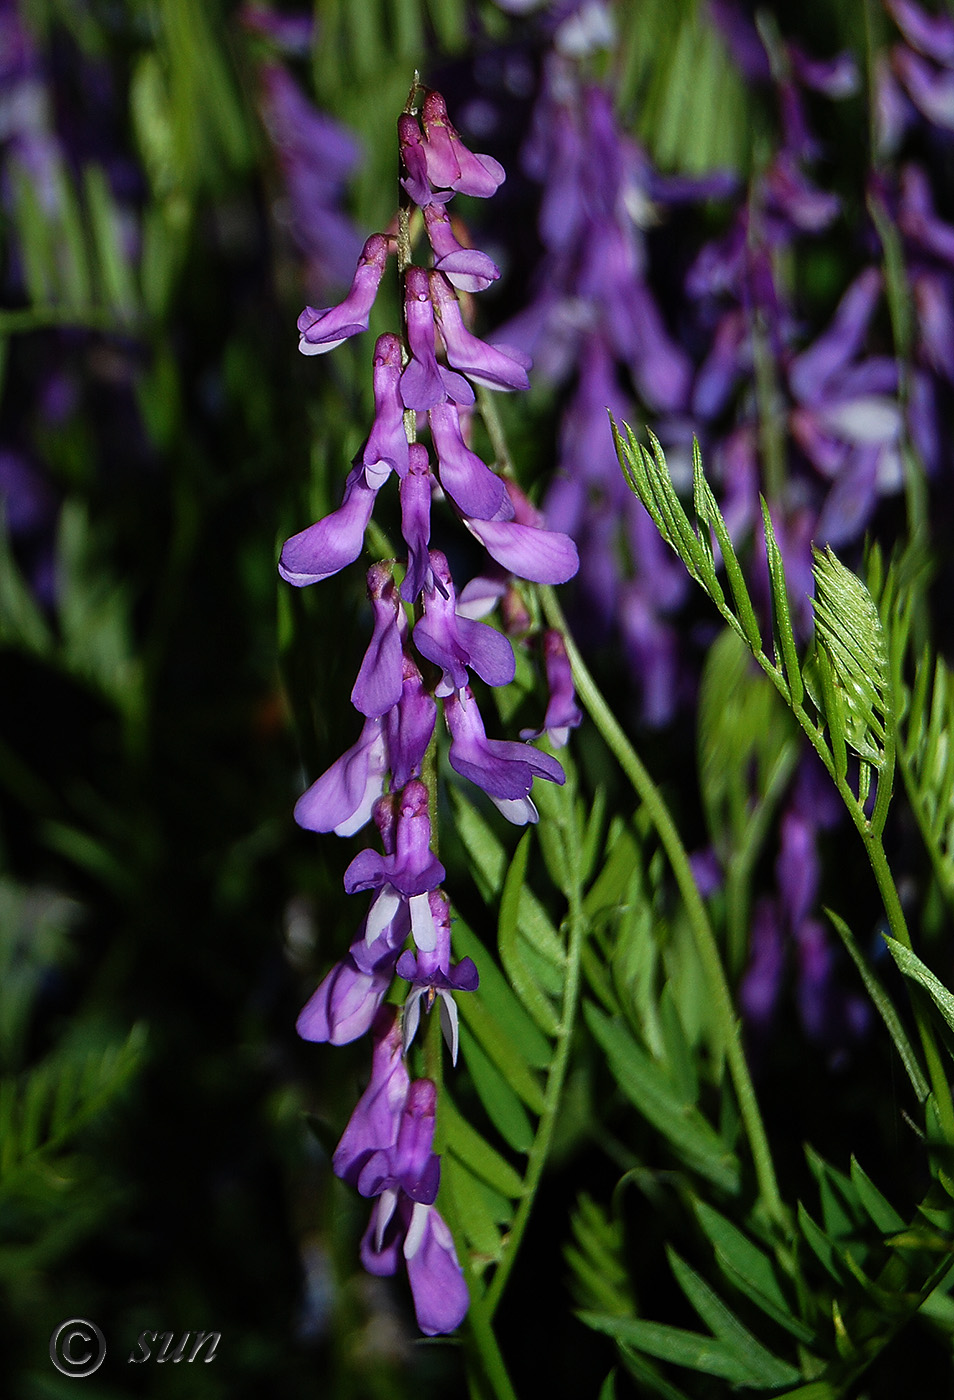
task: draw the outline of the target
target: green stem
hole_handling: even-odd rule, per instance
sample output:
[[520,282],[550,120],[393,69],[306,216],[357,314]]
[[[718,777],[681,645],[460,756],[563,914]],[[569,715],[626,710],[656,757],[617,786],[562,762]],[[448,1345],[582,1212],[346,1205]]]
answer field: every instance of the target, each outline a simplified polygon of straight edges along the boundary
[[[845,778],[836,773],[833,759],[822,732],[800,704],[793,703],[789,690],[779,671],[761,651],[754,653],[756,661],[774,682],[829,773],[863,841],[893,937],[911,951],[912,940],[881,838],[893,777],[895,749],[892,724],[888,723],[889,736],[875,807],[876,818],[869,821]],[[928,1074],[935,1097],[941,1127],[948,1142],[954,1142],[954,1102],[933,1028],[929,1004],[916,987],[910,989],[914,1016],[925,1057]]]
[[557,1049],[548,1074],[543,1109],[528,1159],[522,1196],[511,1227],[507,1234],[495,1273],[480,1306],[490,1321],[500,1300],[522,1240],[545,1164],[548,1158],[568,1065],[571,1037],[579,1006],[581,958],[585,923],[582,906],[582,884],[579,867],[580,840],[576,827],[573,793],[568,782],[561,795],[564,816],[559,825],[568,875],[569,931],[561,1017]]
[[570,636],[557,599],[551,588],[542,588],[543,606],[549,624],[563,632],[578,694],[641,801],[658,834],[668,858],[687,913],[725,1047],[726,1058],[752,1154],[760,1195],[769,1218],[787,1235],[789,1228],[788,1214],[780,1195],[768,1142],[741,1041],[741,1034],[713,930],[690,867],[689,859],[665,801],[606,702]]

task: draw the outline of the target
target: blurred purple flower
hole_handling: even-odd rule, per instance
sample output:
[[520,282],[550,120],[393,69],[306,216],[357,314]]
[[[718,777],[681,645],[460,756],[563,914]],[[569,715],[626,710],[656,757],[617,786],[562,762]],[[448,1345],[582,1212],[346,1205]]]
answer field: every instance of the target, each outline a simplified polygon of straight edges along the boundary
[[578,727],[582,722],[582,713],[576,703],[572,672],[562,635],[554,629],[547,629],[543,639],[545,668],[549,694],[549,699],[542,728],[536,731],[522,730],[520,736],[522,740],[537,739],[545,730],[552,745],[560,749],[567,744],[570,729]]

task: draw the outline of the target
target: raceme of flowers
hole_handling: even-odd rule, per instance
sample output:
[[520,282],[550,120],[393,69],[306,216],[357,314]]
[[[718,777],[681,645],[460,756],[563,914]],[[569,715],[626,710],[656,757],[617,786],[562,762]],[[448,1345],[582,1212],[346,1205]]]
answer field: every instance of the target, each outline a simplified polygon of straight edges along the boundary
[[[529,360],[518,351],[478,339],[467,326],[458,294],[484,290],[500,273],[489,257],[463,243],[447,207],[456,192],[488,198],[505,178],[497,161],[467,149],[450,121],[440,93],[424,90],[421,114],[406,110],[397,123],[404,177],[403,236],[420,224],[430,249],[429,268],[400,259],[404,315],[403,332],[379,335],[373,354],[374,421],[346,479],[339,508],[285,542],[278,569],[296,587],[319,582],[358,560],[378,493],[396,478],[406,558],[375,563],[366,576],[374,627],[350,697],[363,722],[356,742],[304,793],[295,807],[295,821],[308,830],[351,836],[373,820],[381,846],[363,849],[345,870],[344,888],[369,900],[349,952],[325,977],[299,1016],[298,1031],[305,1039],[342,1045],[370,1030],[374,1044],[371,1078],[334,1156],[334,1171],[375,1203],[360,1254],[367,1270],[390,1275],[405,1261],[419,1327],[428,1335],[452,1331],[466,1315],[468,1294],[449,1230],[435,1207],[441,1163],[432,1150],[437,1089],[429,1079],[410,1080],[405,1057],[422,1018],[436,1003],[453,1062],[459,1049],[456,995],[476,989],[479,972],[470,958],[452,962],[450,902],[441,887],[446,873],[435,851],[433,767],[425,763],[442,708],[452,769],[487,793],[506,818],[519,825],[538,820],[531,793],[535,777],[563,783],[562,765],[527,742],[489,738],[469,681],[471,671],[491,687],[513,680],[515,658],[508,636],[480,619],[512,593],[510,575],[549,585],[567,581],[579,567],[576,546],[568,536],[542,528],[541,519],[514,483],[489,468],[469,446],[475,384],[506,392],[527,389]],[[399,237],[375,232],[365,243],[348,294],[336,307],[305,309],[298,321],[301,353],[320,356],[368,328],[371,308]],[[443,499],[490,556],[485,573],[458,592],[445,554],[431,546],[430,511],[435,496]],[[561,637],[551,632],[544,642],[550,696],[543,726],[557,747],[580,720]],[[396,975],[409,985],[402,1012],[383,1003]],[[430,451],[416,436],[427,425]]]

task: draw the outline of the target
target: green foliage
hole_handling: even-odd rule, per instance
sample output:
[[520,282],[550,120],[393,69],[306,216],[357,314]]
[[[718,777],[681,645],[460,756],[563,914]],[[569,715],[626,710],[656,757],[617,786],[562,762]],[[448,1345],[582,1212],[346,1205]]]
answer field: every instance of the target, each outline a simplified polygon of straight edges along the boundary
[[474,958],[480,969],[479,990],[459,999],[462,1057],[474,1093],[486,1116],[488,1131],[481,1132],[457,1108],[445,1086],[441,1110],[447,1213],[467,1248],[473,1305],[492,1317],[553,1141],[556,1114],[564,1087],[570,1036],[575,1025],[583,928],[577,895],[581,830],[584,814],[571,768],[565,789],[546,798],[552,845],[541,853],[551,881],[569,889],[570,912],[557,928],[526,876],[535,832],[528,828],[511,858],[482,814],[454,787],[455,825],[481,897],[488,911],[497,910],[497,943],[502,967],[460,917],[455,920],[453,937],[456,953]]
[[748,164],[753,135],[759,119],[740,74],[728,59],[724,40],[698,0],[651,0],[639,6],[617,6],[615,13],[620,23],[618,101],[626,111],[634,110],[637,133],[664,169],[673,168],[700,173],[717,168],[738,169]]
[[124,1042],[111,1043],[104,1048],[75,1054],[66,1049],[59,1051],[19,1078],[0,1078],[0,1190],[8,1189],[22,1171],[36,1164],[38,1159],[64,1147],[97,1114],[103,1110],[128,1082],[141,1063],[145,1039],[144,1028],[135,1026]]
[[954,731],[954,683],[946,663],[939,657],[932,663],[929,654],[923,653],[919,660],[911,690],[900,749],[900,760],[908,794],[930,857],[935,875],[949,907],[954,907],[954,747],[950,738]]
[[[799,1204],[797,1224],[783,1245],[754,1216],[738,1224],[692,1189],[687,1197],[701,1235],[692,1247],[705,1262],[706,1274],[691,1265],[671,1246],[666,1249],[673,1280],[708,1331],[699,1332],[653,1321],[626,1304],[624,1288],[606,1293],[601,1307],[592,1282],[592,1260],[607,1257],[611,1269],[623,1254],[621,1218],[603,1216],[583,1200],[573,1229],[582,1246],[567,1251],[585,1324],[614,1340],[621,1360],[653,1395],[707,1395],[706,1384],[671,1376],[668,1368],[717,1377],[757,1393],[835,1397],[844,1395],[900,1326],[910,1319],[950,1268],[947,1258],[937,1259],[936,1241],[917,1219],[910,1228],[854,1159],[846,1176],[809,1151],[808,1164],[815,1181],[820,1209],[818,1218]],[[718,1288],[712,1282],[713,1265],[722,1279]]]
[[[694,524],[690,519],[673,486],[660,444],[650,433],[652,453],[642,446],[624,424],[624,434],[612,423],[619,460],[632,489],[649,512],[665,540],[682,559],[691,576],[702,586],[727,624],[745,644],[794,715],[831,774],[859,829],[869,829],[880,839],[891,798],[897,734],[896,710],[882,622],[865,584],[841,564],[830,550],[815,555],[816,646],[800,666],[792,624],[784,564],[764,500],[763,523],[772,601],[771,658],[764,649],[761,629],[734,544],[704,472],[698,445],[694,445]],[[849,784],[848,746],[858,755],[857,791]],[[873,772],[877,774],[877,795],[869,826],[866,806]],[[715,546],[728,584],[728,594],[719,580]],[[803,702],[806,692],[817,717],[806,712]]]

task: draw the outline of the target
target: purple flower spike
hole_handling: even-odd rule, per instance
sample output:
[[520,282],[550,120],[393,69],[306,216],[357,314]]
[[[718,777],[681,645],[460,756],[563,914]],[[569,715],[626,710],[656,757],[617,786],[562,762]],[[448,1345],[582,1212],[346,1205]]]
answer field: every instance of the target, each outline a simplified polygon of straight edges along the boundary
[[570,729],[578,727],[582,722],[582,712],[576,704],[572,672],[562,635],[556,629],[548,629],[544,636],[544,654],[546,675],[549,691],[549,700],[542,729],[535,731],[523,730],[520,736],[523,740],[539,738],[545,729],[552,745],[558,748],[566,745]]
[[428,282],[428,273],[423,269],[412,266],[407,269],[405,280],[405,313],[411,360],[400,379],[400,390],[405,407],[419,411],[428,410],[445,397],[445,389],[435,354],[434,317]]
[[306,307],[297,320],[300,337],[299,349],[304,355],[315,355],[325,353],[335,348],[348,338],[368,328],[370,311],[383,275],[391,243],[386,235],[373,234],[365,243],[348,295],[338,306],[322,310]]
[[403,684],[401,700],[385,719],[387,738],[387,752],[391,767],[393,788],[400,790],[414,777],[419,777],[424,756],[431,739],[436,721],[437,705],[432,696],[425,690],[420,670],[411,656],[405,651],[403,658]]
[[361,1170],[373,1152],[392,1146],[396,1141],[401,1118],[410,1083],[403,1056],[403,1036],[395,1007],[381,1007],[373,1022],[374,1047],[370,1082],[355,1108],[333,1156],[333,1169],[336,1176],[356,1187]]
[[452,994],[456,991],[474,991],[479,984],[477,969],[471,958],[465,957],[455,967],[451,967],[450,905],[446,897],[440,890],[429,894],[429,903],[436,930],[436,942],[433,950],[415,954],[408,949],[401,955],[396,970],[398,975],[412,984],[404,1009],[403,1020],[403,1041],[406,1054],[414,1038],[420,1022],[422,998],[429,1013],[436,998],[440,1001],[440,1012],[442,1032],[451,1054],[453,1065],[457,1063],[459,1040],[457,1007]]
[[375,345],[373,379],[375,414],[374,424],[362,455],[367,485],[373,489],[379,489],[393,470],[402,479],[408,470],[408,443],[404,425],[404,407],[399,386],[402,370],[402,346],[399,336],[389,333],[379,337]]
[[380,718],[367,719],[358,742],[342,755],[299,799],[294,810],[295,821],[305,829],[318,832],[334,831],[339,836],[351,836],[370,820],[374,803],[382,794],[389,758],[383,723]]
[[408,548],[408,561],[407,570],[401,589],[401,597],[407,602],[414,602],[424,589],[430,589],[433,585],[431,565],[428,549],[430,534],[430,510],[432,494],[432,478],[426,448],[421,444],[415,443],[410,446],[408,473],[401,482],[400,493],[403,536]]
[[342,505],[335,511],[285,542],[278,566],[281,577],[291,584],[300,587],[323,581],[355,561],[362,550],[365,532],[372,513],[376,492],[366,484],[364,465],[359,463],[347,476]]
[[373,633],[351,695],[352,703],[359,712],[370,717],[383,715],[395,706],[401,698],[403,683],[403,633],[407,626],[389,564],[378,563],[368,571],[368,594],[371,601],[374,618]]
[[502,507],[510,507],[503,480],[464,444],[457,407],[445,400],[430,409],[429,419],[434,446],[438,457],[438,469],[441,485],[464,515],[486,520],[498,517]]
[[398,950],[407,936],[409,923],[406,911],[402,907],[369,945],[363,926],[347,957],[332,968],[300,1013],[295,1027],[304,1040],[341,1045],[350,1043],[366,1032],[371,1026],[393,979]]
[[398,133],[401,158],[408,173],[407,177],[401,179],[401,184],[418,207],[425,208],[446,203],[453,196],[450,191],[439,193],[432,191],[428,177],[426,153],[419,124],[413,115],[403,113],[398,119]]
[[461,693],[448,696],[444,703],[444,713],[451,735],[450,762],[455,771],[484,790],[505,817],[517,826],[537,822],[538,814],[530,796],[534,776],[541,777],[562,785],[565,780],[563,769],[556,759],[518,741],[488,740],[476,702],[468,686]]
[[468,682],[467,667],[471,668],[489,684],[495,686],[509,684],[515,676],[515,660],[511,645],[507,638],[486,624],[458,615],[456,609],[456,594],[446,557],[437,550],[430,552],[431,565],[437,587],[425,598],[424,615],[415,625],[413,635],[414,645],[420,653],[442,669],[442,677],[435,690],[437,697],[444,697],[462,689]]
[[488,256],[478,250],[462,246],[454,235],[450,217],[445,209],[435,202],[424,208],[424,219],[430,243],[436,258],[435,269],[444,273],[452,284],[460,290],[475,293],[486,289],[500,274],[498,268]]
[[443,97],[433,89],[425,96],[422,112],[425,135],[424,143],[428,177],[431,183],[439,188],[449,188],[461,193],[478,197],[491,197],[506,177],[503,168],[493,157],[473,153],[465,146],[449,118]]
[[530,365],[529,358],[517,350],[491,346],[475,336],[464,327],[456,294],[441,273],[431,272],[430,277],[430,292],[449,363],[472,380],[489,388],[506,391],[529,389],[527,370]]
[[467,1287],[457,1258],[451,1233],[438,1211],[432,1206],[414,1204],[403,1248],[418,1326],[425,1335],[438,1335],[454,1331],[464,1319],[469,1303]]

